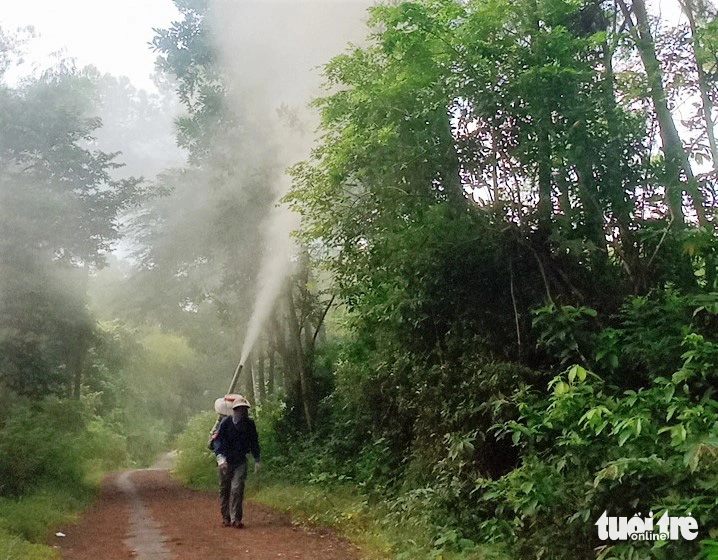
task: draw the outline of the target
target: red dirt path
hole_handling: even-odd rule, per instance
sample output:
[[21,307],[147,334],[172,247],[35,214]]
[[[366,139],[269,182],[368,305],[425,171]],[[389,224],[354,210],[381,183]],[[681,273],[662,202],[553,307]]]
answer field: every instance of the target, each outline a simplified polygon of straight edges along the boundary
[[[58,547],[63,560],[152,560],[158,558],[177,560],[219,560],[225,558],[250,558],[260,560],[278,559],[357,560],[359,556],[357,549],[325,529],[309,529],[293,526],[288,517],[251,502],[245,502],[244,529],[225,528],[221,526],[217,496],[213,493],[199,492],[184,488],[164,470],[139,470],[126,475],[113,475],[105,481],[100,498],[94,506],[83,514],[78,524],[60,529],[67,537],[53,537],[52,545]],[[146,520],[148,514],[151,518],[151,534],[136,535],[137,519]],[[150,547],[143,544],[143,539],[153,541]],[[126,483],[128,479],[134,490],[129,492]],[[159,546],[164,552],[158,553],[155,549]],[[142,516],[137,518],[138,507]]]

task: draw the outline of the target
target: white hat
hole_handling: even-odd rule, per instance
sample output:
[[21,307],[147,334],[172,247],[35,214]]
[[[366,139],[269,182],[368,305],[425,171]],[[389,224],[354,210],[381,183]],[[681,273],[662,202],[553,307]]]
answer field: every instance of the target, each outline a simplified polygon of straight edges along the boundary
[[238,394],[228,394],[223,397],[216,399],[214,404],[214,408],[217,413],[224,416],[228,416],[232,415],[232,409],[234,404],[239,400],[246,401],[246,400],[242,395]]
[[239,398],[235,399],[234,403],[232,405],[232,409],[237,409],[235,408],[243,407],[252,408],[247,400],[247,399],[240,395]]

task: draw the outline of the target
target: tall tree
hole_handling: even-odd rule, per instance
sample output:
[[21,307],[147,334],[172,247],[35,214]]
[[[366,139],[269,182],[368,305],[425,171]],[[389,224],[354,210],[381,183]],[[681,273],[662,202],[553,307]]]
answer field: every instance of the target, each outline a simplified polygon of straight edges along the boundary
[[[90,76],[64,63],[15,88],[0,86],[0,125],[5,133],[0,138],[1,223],[4,231],[0,248],[5,303],[3,341],[5,350],[3,376],[12,385],[30,393],[47,390],[48,384],[36,380],[45,375],[50,380],[61,375],[69,393],[78,397],[82,383],[84,357],[91,343],[92,323],[85,308],[88,273],[105,266],[108,252],[121,237],[120,222],[123,213],[139,202],[145,191],[139,180],[130,178],[115,181],[110,173],[119,166],[114,154],[91,149],[93,134],[101,125],[100,119],[92,117],[94,84]],[[40,280],[30,292],[34,297],[19,298],[17,279],[34,273]],[[48,344],[64,347],[63,355],[41,349]],[[54,286],[62,277],[68,290],[65,295]],[[17,321],[24,314],[37,322]],[[44,325],[40,318],[44,313],[51,319]],[[53,383],[52,390],[58,393],[59,387]],[[23,367],[31,362],[38,367]],[[32,377],[36,382],[25,382]]]
[[665,160],[666,183],[666,199],[673,220],[680,226],[685,220],[682,198],[684,192],[688,193],[693,202],[693,207],[701,226],[707,226],[708,222],[703,195],[699,188],[670,109],[668,105],[668,99],[663,83],[663,72],[656,52],[655,41],[650,25],[648,13],[644,0],[634,0],[630,8],[624,0],[617,0],[641,58],[647,76],[648,86],[658,123]]

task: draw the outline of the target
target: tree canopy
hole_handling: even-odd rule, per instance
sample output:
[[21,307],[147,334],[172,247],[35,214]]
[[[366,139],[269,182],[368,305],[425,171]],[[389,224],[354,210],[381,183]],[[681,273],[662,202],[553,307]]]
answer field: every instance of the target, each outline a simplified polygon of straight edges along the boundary
[[[324,93],[311,104],[320,118],[313,151],[286,171],[293,185],[282,201],[302,216],[292,269],[243,369],[240,390],[252,400],[270,447],[270,469],[300,483],[351,484],[365,494],[365,507],[384,503],[388,520],[410,519],[432,552],[407,542],[405,557],[476,554],[478,543],[502,557],[576,559],[698,558],[718,530],[717,473],[718,242],[716,234],[718,24],[714,7],[698,0],[681,0],[682,22],[673,27],[642,0],[417,0],[381,3],[370,9],[366,40],[326,56]],[[174,0],[181,18],[153,36],[164,93],[149,98],[124,81],[64,63],[15,87],[0,84],[0,386],[21,395],[53,394],[106,402],[132,450],[159,445],[141,434],[144,418],[162,434],[182,428],[170,409],[190,412],[207,407],[233,371],[257,296],[271,280],[258,274],[263,256],[273,250],[263,230],[276,204],[277,184],[286,181],[283,157],[306,125],[301,108],[283,106],[272,116],[256,110],[249,87],[222,51],[211,1]],[[701,539],[668,543],[600,541],[592,525],[606,509],[623,516],[649,511],[696,517]],[[150,163],[138,147],[168,151],[166,140],[145,127],[170,105],[169,86],[184,111],[175,121],[177,143],[189,156]],[[0,33],[0,77],[16,56],[16,39]],[[164,169],[151,183],[132,177],[135,169]],[[110,254],[129,230],[125,257]],[[111,150],[125,150],[133,172],[118,169],[123,156]],[[204,446],[193,459],[208,462]],[[16,494],[25,487],[14,473]]]

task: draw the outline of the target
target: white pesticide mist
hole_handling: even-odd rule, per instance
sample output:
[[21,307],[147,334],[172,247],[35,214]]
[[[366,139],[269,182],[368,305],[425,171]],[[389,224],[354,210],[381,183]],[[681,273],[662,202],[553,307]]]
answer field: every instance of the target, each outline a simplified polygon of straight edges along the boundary
[[[367,8],[372,4],[367,0],[289,0],[218,0],[212,4],[210,20],[222,68],[229,79],[232,110],[241,117],[241,135],[247,145],[237,155],[245,164],[271,170],[273,194],[276,202],[267,215],[263,226],[264,254],[257,275],[257,293],[253,312],[249,321],[240,360],[244,364],[276,302],[286,279],[293,270],[295,249],[291,234],[299,224],[299,217],[279,202],[289,189],[290,179],[285,173],[286,168],[310,155],[318,118],[306,105],[320,92],[321,74],[320,66],[344,51],[349,43],[359,44],[366,34]],[[300,127],[290,121],[301,122]],[[295,118],[286,118],[287,112]]]
[[299,225],[298,216],[284,205],[276,205],[267,217],[265,234],[267,239],[266,250],[257,278],[260,283],[252,314],[249,321],[240,359],[240,364],[244,364],[261,331],[262,326],[271,313],[275,302],[282,288],[283,283],[292,270],[292,251],[294,247],[291,231]]

